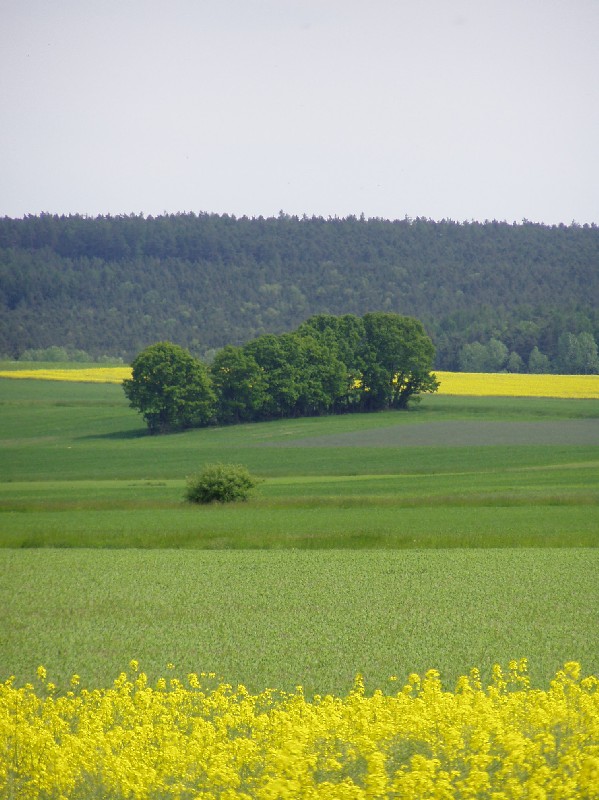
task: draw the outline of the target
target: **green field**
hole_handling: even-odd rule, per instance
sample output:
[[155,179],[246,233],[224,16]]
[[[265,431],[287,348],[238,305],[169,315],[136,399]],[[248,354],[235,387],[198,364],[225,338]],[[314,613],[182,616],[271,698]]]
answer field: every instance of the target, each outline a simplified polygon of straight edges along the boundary
[[[599,407],[598,401],[427,396],[414,411],[295,420],[199,430],[163,437],[146,436],[140,417],[128,408],[120,386],[0,379],[0,549],[0,680],[12,673],[24,682],[42,662],[60,683],[77,671],[84,680],[106,683],[136,657],[150,674],[162,673],[170,660],[181,670],[214,670],[232,682],[243,681],[256,690],[268,685],[289,689],[300,682],[310,691],[344,691],[357,671],[365,672],[368,685],[382,684],[390,675],[438,667],[450,681],[472,666],[528,656],[533,674],[546,681],[565,659],[579,659],[587,671],[598,671]],[[182,501],[186,476],[212,461],[244,463],[263,481],[248,504],[194,509]]]
[[4,636],[1,649],[0,672],[32,679],[38,662],[46,664],[51,678],[65,684],[73,671],[81,675],[83,683],[106,686],[135,657],[154,680],[171,660],[182,675],[195,670],[215,671],[231,682],[242,682],[255,691],[268,687],[291,689],[300,682],[307,692],[347,692],[357,671],[364,672],[369,687],[386,686],[388,677],[437,667],[451,686],[460,673],[476,663],[488,678],[492,663],[528,656],[535,684],[548,681],[565,660],[580,659],[588,672],[599,669],[596,638],[598,550],[503,550],[485,551],[278,551],[242,552],[9,550],[2,552],[0,591]]

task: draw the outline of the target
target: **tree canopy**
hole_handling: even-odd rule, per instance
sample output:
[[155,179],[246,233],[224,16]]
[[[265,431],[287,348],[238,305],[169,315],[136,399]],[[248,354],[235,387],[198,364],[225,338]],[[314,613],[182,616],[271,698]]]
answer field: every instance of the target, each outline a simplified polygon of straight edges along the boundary
[[205,425],[213,418],[215,410],[215,398],[205,365],[182,348],[169,342],[160,342],[148,347],[136,357],[132,364],[132,378],[123,382],[124,391],[132,407],[141,412],[151,433],[161,433]]
[[434,221],[422,218],[397,220],[311,217],[237,218],[225,215],[184,213],[153,217],[133,215],[95,217],[43,215],[0,219],[0,353],[12,358],[36,357],[56,346],[97,360],[106,355],[128,361],[154,341],[175,341],[208,361],[224,345],[240,346],[260,336],[294,331],[309,316],[363,315],[374,310],[420,318],[436,347],[435,368],[457,370],[463,361],[486,362],[486,354],[461,352],[466,345],[500,342],[509,351],[501,369],[530,369],[530,357],[535,370],[546,356],[549,371],[595,370],[591,342],[571,348],[559,343],[561,336],[586,334],[599,343],[599,228],[595,225],[542,225],[530,223]]
[[154,344],[142,351],[132,363],[132,378],[124,382],[124,391],[132,406],[142,413],[151,432],[162,432],[206,425],[212,422],[223,424],[255,420],[408,407],[408,403],[423,392],[434,392],[438,385],[431,371],[435,348],[418,320],[390,313],[369,313],[363,317],[322,315],[308,320],[293,333],[262,335],[241,347],[227,346],[217,353],[209,368],[182,348],[167,342]]

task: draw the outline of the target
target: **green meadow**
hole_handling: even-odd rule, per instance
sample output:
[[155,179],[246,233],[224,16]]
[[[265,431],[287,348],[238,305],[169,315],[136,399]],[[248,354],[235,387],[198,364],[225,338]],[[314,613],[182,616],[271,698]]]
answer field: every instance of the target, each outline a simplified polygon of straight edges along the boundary
[[[286,689],[301,683],[309,692],[346,690],[357,672],[364,672],[368,686],[383,685],[390,676],[437,667],[449,683],[475,664],[488,672],[493,663],[528,656],[532,673],[545,682],[565,660],[581,660],[586,671],[599,671],[599,580],[599,405],[598,401],[427,396],[412,411],[293,420],[197,430],[166,436],[147,436],[141,418],[129,409],[120,386],[0,378],[0,681],[14,673],[19,681],[30,680],[41,663],[60,686],[76,671],[89,683],[106,685],[135,657],[150,675],[164,674],[168,661],[182,671],[211,671],[257,690],[269,686]],[[262,480],[250,502],[228,506],[192,507],[182,501],[186,476],[213,461],[243,463]]]

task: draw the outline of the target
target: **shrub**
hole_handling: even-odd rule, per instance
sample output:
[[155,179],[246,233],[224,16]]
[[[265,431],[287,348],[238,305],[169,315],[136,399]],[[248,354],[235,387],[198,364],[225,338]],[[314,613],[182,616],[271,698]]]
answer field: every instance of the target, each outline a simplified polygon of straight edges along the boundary
[[246,466],[233,464],[209,464],[198,474],[192,475],[187,478],[186,499],[190,502],[204,504],[215,502],[221,503],[247,500],[250,492],[258,484],[258,480],[250,474]]

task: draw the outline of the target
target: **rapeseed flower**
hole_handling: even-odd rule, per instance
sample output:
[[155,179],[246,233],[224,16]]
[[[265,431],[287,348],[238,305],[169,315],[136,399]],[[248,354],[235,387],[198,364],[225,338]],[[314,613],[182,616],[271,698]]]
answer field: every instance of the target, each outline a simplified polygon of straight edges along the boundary
[[[438,394],[446,395],[499,396],[573,398],[599,399],[599,375],[568,375],[509,373],[467,373],[439,371],[434,374],[439,382]],[[0,377],[12,378],[102,383],[119,383],[131,377],[131,368],[127,366],[121,367],[102,367],[63,369],[29,369],[25,370],[7,369],[0,371]],[[355,381],[354,386],[359,387],[361,381]]]
[[60,369],[45,369],[9,370],[0,370],[0,377],[19,379],[31,379],[60,381],[121,384],[123,380],[131,378],[131,367],[125,366],[121,367],[103,367]]
[[370,800],[376,798],[448,800],[485,797],[501,800],[572,798],[599,800],[599,679],[584,675],[578,662],[567,662],[545,690],[530,688],[525,659],[494,667],[491,684],[485,687],[476,668],[460,678],[453,693],[444,687],[436,670],[411,675],[397,693],[365,692],[363,677],[358,675],[348,695],[307,698],[299,685],[292,694],[268,689],[254,696],[244,686],[221,683],[211,689],[203,681],[207,674],[188,673],[186,685],[177,678],[159,679],[153,688],[135,660],[107,689],[79,688],[79,676],[73,676],[71,689],[61,695],[48,681],[45,667],[38,667],[38,688],[29,683],[19,689],[12,677],[0,685],[0,796],[16,800],[85,800],[103,797],[126,800],[279,800],[283,798],[325,800]]
[[599,375],[568,375],[504,373],[465,373],[440,371],[435,373],[439,382],[438,395],[535,397],[568,398],[599,398]]

